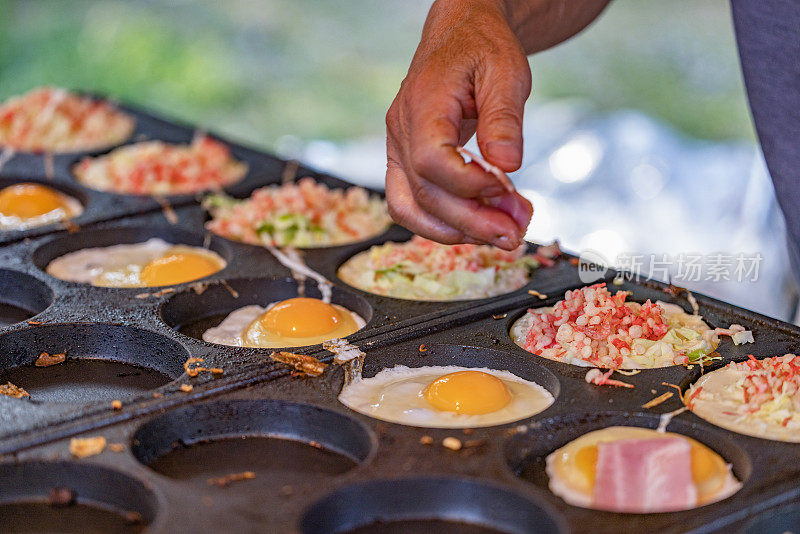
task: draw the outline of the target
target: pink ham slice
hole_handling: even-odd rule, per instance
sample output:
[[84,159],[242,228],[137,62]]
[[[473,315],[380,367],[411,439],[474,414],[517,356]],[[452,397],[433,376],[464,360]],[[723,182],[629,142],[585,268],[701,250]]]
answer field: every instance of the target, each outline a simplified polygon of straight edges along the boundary
[[681,510],[697,506],[697,490],[692,478],[691,465],[691,448],[689,442],[679,438],[666,437],[653,439],[630,439],[599,443],[594,492],[594,507],[604,510],[634,513],[648,513]]

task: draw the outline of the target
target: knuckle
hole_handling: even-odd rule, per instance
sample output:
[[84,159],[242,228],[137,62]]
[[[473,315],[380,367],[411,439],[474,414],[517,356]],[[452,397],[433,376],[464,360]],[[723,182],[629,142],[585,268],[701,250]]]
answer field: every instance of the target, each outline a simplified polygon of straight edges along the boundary
[[423,180],[413,180],[410,185],[413,197],[417,201],[418,205],[427,211],[430,207],[435,205],[435,195],[431,188],[432,187]]
[[411,166],[413,171],[418,175],[425,178],[429,177],[435,174],[438,163],[436,156],[433,152],[426,147],[414,146],[411,151]]

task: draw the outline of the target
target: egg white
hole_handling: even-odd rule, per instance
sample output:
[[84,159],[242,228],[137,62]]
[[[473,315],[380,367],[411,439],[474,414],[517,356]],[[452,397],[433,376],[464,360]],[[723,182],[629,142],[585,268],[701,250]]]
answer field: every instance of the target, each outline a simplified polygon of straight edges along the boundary
[[50,275],[63,280],[81,283],[112,287],[143,287],[140,276],[143,269],[149,262],[161,257],[176,247],[211,256],[218,260],[222,269],[226,263],[218,254],[203,248],[171,244],[159,238],[152,238],[142,243],[115,245],[107,247],[87,248],[66,254],[50,262],[46,270]]
[[[202,339],[207,342],[230,346],[243,347],[245,334],[250,324],[283,300],[270,303],[265,307],[254,305],[245,306],[230,313],[218,326],[210,328],[203,333]],[[367,322],[356,313],[336,304],[330,304],[341,313],[350,314],[360,330]],[[265,348],[276,348],[298,346],[292,344],[291,338],[283,338],[287,341],[275,340],[280,344],[265,346]]]
[[[406,425],[433,428],[471,428],[500,425],[530,417],[545,410],[555,401],[552,394],[540,385],[523,379],[510,372],[485,368],[472,368],[456,366],[434,366],[414,368],[400,365],[380,371],[374,377],[357,379],[344,387],[338,397],[340,402],[357,412],[382,420]],[[432,406],[423,396],[424,389],[434,380],[449,373],[468,370],[481,371],[501,379],[511,392],[513,400],[504,408],[488,414],[472,415],[439,410]]]

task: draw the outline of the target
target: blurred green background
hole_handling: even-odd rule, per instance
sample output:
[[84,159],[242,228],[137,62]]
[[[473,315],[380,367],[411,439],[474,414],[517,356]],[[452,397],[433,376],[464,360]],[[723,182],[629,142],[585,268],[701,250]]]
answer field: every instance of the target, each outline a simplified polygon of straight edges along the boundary
[[[0,99],[45,83],[102,92],[270,149],[286,134],[301,140],[322,139],[341,141],[383,134],[383,115],[402,79],[412,55],[430,2],[419,0],[342,0],[182,1],[0,0]],[[639,109],[694,137],[718,140],[753,138],[744,97],[727,2],[708,0],[616,0],[598,22],[578,38],[532,59],[534,74],[534,101],[575,97],[588,100],[601,111],[628,108]]]

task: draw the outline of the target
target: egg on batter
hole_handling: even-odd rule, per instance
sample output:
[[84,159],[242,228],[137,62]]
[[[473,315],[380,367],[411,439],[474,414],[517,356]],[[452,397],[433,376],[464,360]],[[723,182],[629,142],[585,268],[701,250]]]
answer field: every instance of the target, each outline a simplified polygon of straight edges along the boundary
[[618,426],[590,432],[570,442],[549,455],[545,461],[551,491],[573,506],[629,513],[653,513],[691,509],[724,499],[736,492],[742,485],[731,473],[731,467],[715,452],[697,441],[679,434],[636,427],[624,427]]
[[523,419],[541,412],[553,403],[554,399],[548,390],[538,384],[523,379],[510,372],[484,368],[470,368],[455,366],[434,366],[415,368],[396,366],[381,371],[373,377],[355,380],[345,386],[339,396],[339,401],[356,411],[375,418],[406,425],[435,428],[469,428],[499,425]]
[[317,344],[331,339],[345,337],[364,327],[366,322],[357,314],[339,305],[326,303],[319,299],[303,297],[297,297],[269,304],[265,307],[254,305],[246,306],[232,312],[216,327],[211,328],[203,334],[203,341],[232,346],[275,348],[297,347]]
[[52,223],[73,218],[83,212],[83,207],[79,201],[50,187],[34,183],[19,183],[3,188],[0,192],[0,230],[19,230]]
[[158,238],[153,238],[143,243],[84,249],[69,253],[54,260],[47,266],[47,273],[59,279],[105,287],[152,287],[172,285],[197,280],[218,272],[226,266],[225,260],[214,252],[200,247],[172,244]]

